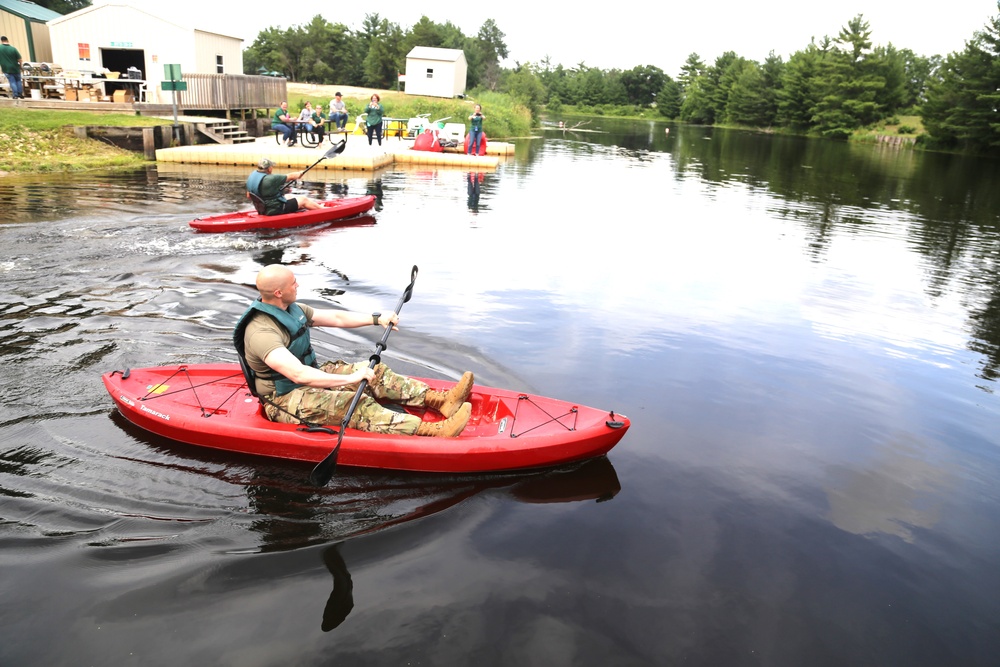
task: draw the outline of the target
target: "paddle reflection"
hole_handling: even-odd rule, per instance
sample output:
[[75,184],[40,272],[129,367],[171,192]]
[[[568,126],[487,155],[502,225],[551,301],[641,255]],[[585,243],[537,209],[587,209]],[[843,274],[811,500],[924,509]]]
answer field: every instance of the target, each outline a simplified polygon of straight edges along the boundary
[[323,561],[333,578],[333,589],[323,610],[321,628],[323,632],[328,632],[339,626],[346,618],[354,607],[353,592],[353,582],[345,562],[339,550],[341,544],[337,544],[323,551]]

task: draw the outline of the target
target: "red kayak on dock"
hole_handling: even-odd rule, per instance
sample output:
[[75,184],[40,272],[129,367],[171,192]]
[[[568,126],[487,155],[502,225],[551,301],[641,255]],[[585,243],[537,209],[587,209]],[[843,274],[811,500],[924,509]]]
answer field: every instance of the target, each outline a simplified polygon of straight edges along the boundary
[[[521,470],[555,466],[602,456],[618,443],[630,427],[630,419],[616,413],[531,394],[476,385],[471,396],[472,415],[464,431],[455,438],[377,434],[346,428],[339,453],[339,465],[407,471],[462,473]],[[233,452],[314,463],[322,461],[338,443],[337,426],[309,429],[301,425],[276,423],[267,419],[257,398],[250,393],[238,363],[174,365],[107,372],[101,378],[118,409],[127,420],[148,431],[183,443]],[[455,382],[419,378],[436,390],[448,390]],[[417,408],[406,408],[426,421],[441,420],[440,415]]]
[[376,198],[373,194],[359,197],[353,197],[322,201],[322,208],[314,210],[301,210],[294,213],[269,216],[262,215],[255,211],[234,212],[192,220],[189,225],[200,232],[219,232],[281,229],[333,221],[344,221],[344,224],[351,224],[351,218],[374,207]]

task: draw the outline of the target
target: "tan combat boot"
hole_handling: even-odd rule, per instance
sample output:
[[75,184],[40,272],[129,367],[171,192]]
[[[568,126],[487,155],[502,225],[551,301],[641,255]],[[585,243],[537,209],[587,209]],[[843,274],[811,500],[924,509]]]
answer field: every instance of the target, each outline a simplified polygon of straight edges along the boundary
[[424,401],[424,407],[433,409],[448,419],[469,399],[474,381],[473,372],[465,372],[456,385],[447,392],[432,390],[426,390]]
[[418,427],[415,435],[419,436],[438,437],[455,437],[459,435],[465,427],[469,420],[471,415],[471,403],[466,402],[450,417],[446,420],[434,422],[421,422]]

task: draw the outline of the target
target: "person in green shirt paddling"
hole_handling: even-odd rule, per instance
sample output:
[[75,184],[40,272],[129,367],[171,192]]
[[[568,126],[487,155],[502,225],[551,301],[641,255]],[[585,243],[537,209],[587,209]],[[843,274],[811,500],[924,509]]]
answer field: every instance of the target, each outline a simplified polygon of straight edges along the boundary
[[272,118],[271,130],[282,131],[283,139],[287,146],[292,146],[296,144],[297,136],[295,121],[288,113],[288,106],[287,101],[282,101],[279,107],[275,112]]
[[384,108],[380,103],[380,96],[377,94],[373,94],[370,99],[370,103],[365,108],[366,117],[367,133],[369,145],[372,145],[373,133],[376,135],[379,147],[382,142],[382,123],[384,112]]
[[247,180],[246,186],[248,199],[253,194],[263,201],[265,209],[264,215],[278,215],[296,212],[301,209],[315,210],[323,207],[319,203],[307,197],[284,197],[284,191],[286,184],[301,178],[303,171],[294,172],[287,175],[273,174],[274,162],[264,157],[259,163],[257,170],[251,173]]
[[14,46],[10,45],[6,36],[0,36],[0,68],[7,77],[10,83],[12,99],[23,99],[23,90],[21,76],[22,58],[20,53]]

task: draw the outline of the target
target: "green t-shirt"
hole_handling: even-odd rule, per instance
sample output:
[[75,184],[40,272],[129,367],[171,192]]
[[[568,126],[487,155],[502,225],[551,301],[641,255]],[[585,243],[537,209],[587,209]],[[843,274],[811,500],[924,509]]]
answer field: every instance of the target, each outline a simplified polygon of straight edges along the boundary
[[9,44],[0,44],[0,68],[4,73],[15,74],[21,74],[21,69],[20,61],[22,59],[20,54],[16,48]]
[[279,107],[274,114],[272,120],[272,125],[285,124],[285,120],[282,118],[288,115],[287,112]]
[[261,198],[265,203],[266,211],[266,215],[277,215],[285,213],[284,208],[286,200],[283,194],[283,188],[287,181],[286,175],[280,174],[268,174],[263,177],[258,188]]
[[366,124],[370,127],[381,123],[383,117],[384,109],[381,104],[370,104],[365,108],[366,116]]

